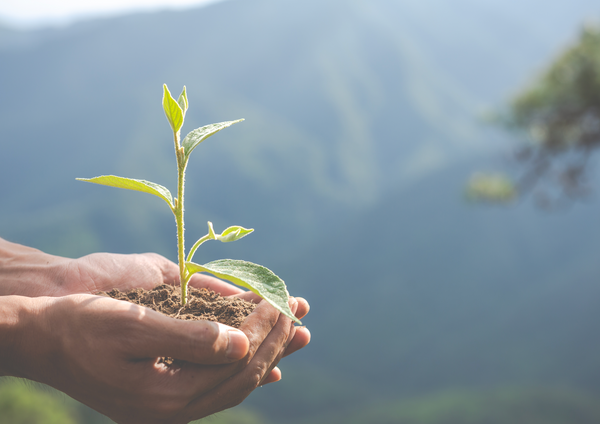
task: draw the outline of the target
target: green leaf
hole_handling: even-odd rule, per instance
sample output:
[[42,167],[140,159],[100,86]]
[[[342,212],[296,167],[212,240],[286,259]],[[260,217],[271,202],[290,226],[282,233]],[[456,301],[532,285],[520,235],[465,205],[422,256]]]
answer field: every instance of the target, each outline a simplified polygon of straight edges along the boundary
[[188,108],[188,101],[186,92],[186,88],[184,85],[182,92],[179,97],[177,101],[183,112],[183,117],[185,117],[186,112]]
[[83,178],[77,178],[77,180],[82,181],[125,189],[138,191],[152,194],[161,198],[167,202],[172,209],[174,209],[172,195],[168,189],[160,185],[148,181],[126,178],[110,175],[106,176],[100,176],[89,179]]
[[209,240],[215,240],[216,236],[213,227],[212,222],[208,221],[208,227],[209,233],[206,235],[202,237],[193,245],[188,254],[187,258],[187,262],[191,262],[192,259],[196,251],[200,245]]
[[192,262],[186,262],[186,267],[191,274],[198,272],[208,272],[218,277],[232,282],[237,285],[247,288],[258,295],[269,303],[282,313],[297,323],[302,324],[294,315],[288,305],[289,294],[285,284],[280,278],[267,268],[250,262],[238,260],[226,259],[211,262],[204,265],[200,265]]
[[183,112],[182,108],[177,101],[175,101],[170,92],[166,84],[163,85],[164,90],[163,95],[163,108],[165,112],[167,118],[174,132],[178,132],[181,128],[183,124]]
[[253,232],[255,229],[247,229],[240,226],[231,226],[225,230],[219,235],[215,235],[216,239],[222,242],[230,242],[238,240]]
[[238,119],[240,120],[230,121],[207,125],[196,129],[187,134],[183,140],[181,144],[183,146],[186,158],[188,158],[192,151],[202,142],[209,137],[222,130],[236,123],[243,121],[245,119]]
[[230,242],[238,240],[244,237],[254,231],[253,229],[248,229],[238,226],[233,226],[228,228],[221,234],[216,234],[214,231],[212,222],[208,221],[208,234],[199,239],[192,247],[189,252],[187,257],[187,261],[191,263],[193,256],[200,245],[209,240],[218,240],[222,242]]

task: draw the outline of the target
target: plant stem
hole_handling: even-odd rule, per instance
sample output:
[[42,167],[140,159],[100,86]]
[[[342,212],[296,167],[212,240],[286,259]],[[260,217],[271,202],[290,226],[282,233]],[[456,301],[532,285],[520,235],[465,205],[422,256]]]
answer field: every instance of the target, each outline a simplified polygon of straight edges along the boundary
[[194,245],[190,250],[187,257],[186,261],[191,263],[194,254],[198,247],[206,241],[214,239],[214,238],[209,235],[206,235],[197,241]]
[[185,264],[185,252],[184,229],[184,190],[186,161],[183,149],[180,145],[179,140],[180,136],[179,132],[174,133],[175,143],[175,147],[178,170],[178,183],[177,181],[178,191],[174,212],[176,220],[177,230],[178,252],[178,258],[180,278],[181,296],[181,305],[184,306],[187,302],[187,287],[189,279],[188,273]]

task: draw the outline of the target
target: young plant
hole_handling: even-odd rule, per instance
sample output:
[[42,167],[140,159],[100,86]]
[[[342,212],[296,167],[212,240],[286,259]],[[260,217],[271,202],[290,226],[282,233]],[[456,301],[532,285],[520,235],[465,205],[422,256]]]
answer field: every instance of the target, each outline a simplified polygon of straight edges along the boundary
[[163,186],[148,181],[108,175],[87,179],[78,177],[78,180],[153,194],[164,200],[169,206],[175,217],[177,231],[178,253],[182,307],[187,303],[187,286],[193,274],[199,272],[207,272],[250,290],[258,295],[286,316],[299,323],[288,306],[288,292],[284,282],[270,270],[264,267],[247,261],[227,259],[219,260],[202,265],[192,262],[193,256],[200,245],[209,240],[218,240],[222,242],[230,242],[238,240],[253,232],[253,229],[248,229],[238,226],[232,226],[226,229],[220,234],[215,233],[212,223],[208,221],[208,234],[200,238],[192,247],[186,257],[184,237],[184,200],[185,172],[191,152],[202,142],[219,131],[243,120],[228,121],[204,126],[192,131],[181,141],[180,133],[188,107],[188,102],[185,85],[176,102],[165,83],[163,87],[163,108],[173,132],[178,175],[177,197],[173,198],[169,190]]

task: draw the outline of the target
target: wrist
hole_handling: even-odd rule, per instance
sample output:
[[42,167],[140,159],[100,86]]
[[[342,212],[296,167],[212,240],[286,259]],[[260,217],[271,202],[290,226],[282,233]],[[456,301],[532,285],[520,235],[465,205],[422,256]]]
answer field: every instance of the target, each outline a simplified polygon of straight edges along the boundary
[[73,260],[48,254],[36,249],[14,243],[9,242],[0,238],[0,295],[12,295],[33,297],[38,296],[60,296],[68,294],[65,287],[65,277],[67,265]]
[[0,296],[0,375],[26,378],[39,381],[38,370],[43,369],[46,357],[51,350],[48,344],[47,331],[43,328],[47,323],[42,316],[42,312],[48,302],[48,298],[31,298],[23,296]]

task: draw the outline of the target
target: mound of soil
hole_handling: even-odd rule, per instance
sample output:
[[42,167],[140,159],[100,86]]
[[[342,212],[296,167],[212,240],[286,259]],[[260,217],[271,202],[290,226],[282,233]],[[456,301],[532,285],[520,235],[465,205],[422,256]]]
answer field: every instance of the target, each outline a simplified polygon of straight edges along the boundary
[[249,314],[255,309],[256,304],[238,298],[228,297],[223,297],[213,291],[205,289],[198,289],[188,286],[188,301],[185,306],[181,308],[181,292],[179,287],[162,284],[151,290],[135,289],[125,292],[114,289],[108,292],[97,293],[119,300],[123,300],[152,309],[167,316],[184,320],[208,320],[222,323],[233,327],[238,328]]

